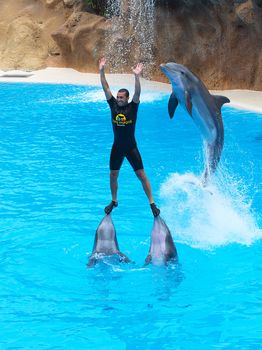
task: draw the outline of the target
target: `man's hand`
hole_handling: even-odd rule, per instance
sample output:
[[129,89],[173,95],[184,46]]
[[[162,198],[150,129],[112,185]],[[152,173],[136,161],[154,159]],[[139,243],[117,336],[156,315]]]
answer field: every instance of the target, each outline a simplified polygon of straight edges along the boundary
[[140,74],[141,74],[143,69],[143,65],[142,63],[138,63],[135,68],[134,66],[132,69],[132,70],[135,76],[135,92],[132,101],[135,103],[139,103],[140,95],[141,91],[140,78]]
[[132,70],[135,75],[139,75],[141,74],[143,69],[143,65],[142,63],[138,63],[135,68],[134,66],[132,69]]
[[111,99],[112,95],[112,94],[109,87],[108,83],[105,76],[105,72],[104,69],[106,64],[106,60],[105,57],[102,57],[99,61],[99,67],[100,79],[105,95],[107,100]]
[[104,70],[106,64],[106,60],[105,57],[102,57],[99,61],[99,70],[101,70],[99,71]]

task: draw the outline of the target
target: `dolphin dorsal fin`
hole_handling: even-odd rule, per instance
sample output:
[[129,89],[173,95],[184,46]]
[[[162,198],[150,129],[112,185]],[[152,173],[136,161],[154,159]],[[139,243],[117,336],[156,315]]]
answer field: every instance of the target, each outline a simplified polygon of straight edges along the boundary
[[214,98],[217,105],[220,110],[222,106],[222,105],[226,103],[230,103],[230,101],[227,97],[218,95],[212,95]]
[[172,95],[171,93],[168,104],[168,109],[169,115],[171,119],[173,118],[176,108],[178,104],[178,101],[174,93],[172,91]]

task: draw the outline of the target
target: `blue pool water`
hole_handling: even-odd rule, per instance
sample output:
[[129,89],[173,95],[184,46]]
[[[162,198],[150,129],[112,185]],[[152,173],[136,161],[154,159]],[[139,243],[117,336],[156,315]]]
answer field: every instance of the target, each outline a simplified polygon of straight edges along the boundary
[[168,95],[148,91],[142,97],[137,128],[137,139],[147,174],[151,182],[156,202],[162,210],[162,216],[170,228],[179,253],[180,264],[177,268],[154,267],[143,268],[143,263],[148,251],[153,220],[147,200],[138,181],[126,160],[121,170],[119,182],[119,206],[113,213],[120,249],[136,263],[126,266],[118,265],[108,260],[92,269],[86,269],[86,263],[91,253],[95,231],[103,215],[103,209],[110,199],[108,180],[108,161],[112,140],[109,112],[101,88],[63,85],[0,84],[0,163],[0,216],[1,220],[0,269],[0,349],[64,349],[132,350],[137,349],[193,350],[226,349],[262,349],[262,220],[261,215],[262,199],[260,190],[261,170],[262,115],[224,106],[225,145],[221,167],[210,188],[213,195],[188,182],[196,180],[203,170],[202,142],[198,131],[188,116],[180,108],[171,122],[167,114]]

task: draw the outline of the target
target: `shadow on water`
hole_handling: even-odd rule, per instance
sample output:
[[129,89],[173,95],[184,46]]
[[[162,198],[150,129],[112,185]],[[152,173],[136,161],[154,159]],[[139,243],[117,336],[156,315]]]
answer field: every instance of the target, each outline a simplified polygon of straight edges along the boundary
[[[88,276],[91,278],[93,287],[99,295],[107,296],[110,302],[110,290],[119,295],[119,300],[122,300],[122,293],[125,293],[131,299],[138,297],[143,299],[146,304],[150,301],[150,305],[160,300],[169,300],[179,287],[184,278],[184,274],[182,266],[180,263],[174,263],[167,266],[159,266],[149,265],[146,267],[141,267],[134,263],[126,264],[118,264],[118,257],[105,257],[99,261],[95,267],[87,270]],[[115,286],[116,282],[119,285],[115,291]]]
[[[166,334],[157,335],[160,324],[165,317],[169,318],[174,311],[174,306],[177,314],[181,313],[181,306],[177,306],[175,301],[178,290],[184,278],[183,271],[181,265],[171,265],[167,267],[158,267],[151,265],[145,268],[132,264],[115,264],[113,260],[107,258],[104,262],[100,261],[93,269],[87,269],[87,276],[92,292],[92,301],[96,310],[95,323],[98,328],[106,331],[108,335],[113,338],[117,337],[118,344],[123,344],[113,347],[119,349],[143,349],[148,348],[149,337],[155,345],[159,342],[159,346],[166,341]],[[182,305],[183,308],[188,306]]]

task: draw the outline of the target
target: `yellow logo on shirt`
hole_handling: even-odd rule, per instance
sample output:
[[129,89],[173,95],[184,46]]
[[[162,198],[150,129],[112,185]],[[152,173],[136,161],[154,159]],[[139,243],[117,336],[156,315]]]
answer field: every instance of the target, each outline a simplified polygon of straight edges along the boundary
[[116,115],[115,120],[114,118],[113,123],[117,124],[117,126],[124,126],[128,124],[132,124],[132,120],[127,120],[125,115],[120,113],[121,114]]

